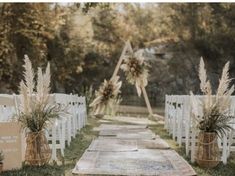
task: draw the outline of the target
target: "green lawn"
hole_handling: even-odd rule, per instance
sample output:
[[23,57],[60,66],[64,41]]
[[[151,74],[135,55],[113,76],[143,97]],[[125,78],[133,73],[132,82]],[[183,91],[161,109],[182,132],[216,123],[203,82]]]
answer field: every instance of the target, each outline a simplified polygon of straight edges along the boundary
[[[23,166],[23,168],[19,170],[5,172],[0,176],[71,176],[71,171],[80,157],[81,157],[86,148],[88,147],[93,138],[97,136],[97,133],[92,131],[92,128],[99,125],[98,120],[94,119],[89,119],[89,124],[84,128],[81,131],[72,141],[70,146],[66,148],[65,154],[65,158],[61,158],[63,162],[59,165],[55,164],[48,165],[40,167],[35,167]],[[227,165],[220,164],[217,168],[213,169],[202,169],[195,165],[197,164],[191,164],[199,176],[235,176],[235,155],[231,156]],[[171,147],[187,160],[190,161],[184,154],[184,147],[180,147],[173,141],[164,128],[162,124],[152,125],[151,124],[150,128],[163,139],[167,141]],[[119,123],[118,121],[113,123]]]

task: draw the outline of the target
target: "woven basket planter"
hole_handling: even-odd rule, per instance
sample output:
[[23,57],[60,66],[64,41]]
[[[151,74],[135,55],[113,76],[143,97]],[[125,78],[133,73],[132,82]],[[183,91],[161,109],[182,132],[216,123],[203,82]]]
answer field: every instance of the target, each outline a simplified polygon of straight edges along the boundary
[[51,157],[51,150],[49,147],[49,145],[46,137],[44,131],[39,131],[41,132],[28,132],[26,142],[27,144],[25,156],[25,160],[26,164],[37,166],[40,166],[45,164],[48,163]]
[[216,167],[219,164],[220,160],[220,154],[217,140],[218,138],[217,134],[215,133],[200,132],[198,138],[198,146],[196,154],[196,160],[197,164],[201,167],[208,168],[212,168]]

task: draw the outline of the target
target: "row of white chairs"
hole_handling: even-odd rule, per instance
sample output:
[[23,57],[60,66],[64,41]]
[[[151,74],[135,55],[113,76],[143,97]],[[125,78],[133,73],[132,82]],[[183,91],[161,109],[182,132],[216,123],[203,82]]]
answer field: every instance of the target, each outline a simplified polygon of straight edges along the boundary
[[[58,149],[63,157],[64,156],[64,152],[66,145],[70,145],[71,141],[82,128],[86,125],[87,121],[87,117],[86,102],[85,97],[80,97],[76,95],[60,94],[51,94],[50,99],[51,103],[60,105],[65,108],[65,113],[61,114],[59,118],[54,120],[53,122],[49,124],[46,130],[46,135],[48,140],[50,144],[50,148],[52,149],[52,155],[51,160],[58,161],[57,153]],[[12,120],[17,115],[19,107],[20,99],[20,95],[14,95],[0,94],[0,122],[8,122]]]
[[87,121],[87,117],[86,104],[85,97],[79,97],[75,95],[58,94],[54,94],[54,99],[55,103],[59,104],[67,108],[66,109],[67,113],[62,114],[60,118],[56,119],[54,123],[52,124],[51,128],[48,128],[47,135],[49,142],[51,142],[50,147],[51,145],[52,153],[52,160],[58,160],[57,157],[57,150],[60,150],[62,156],[64,156],[64,151],[66,144],[69,146],[71,142],[72,138],[75,138],[76,134],[85,126]]
[[[185,145],[185,149],[186,155],[191,157],[191,162],[195,162],[195,157],[197,142],[198,131],[193,126],[191,106],[190,97],[189,95],[166,95],[165,100],[165,128],[176,142],[181,146],[183,144]],[[234,130],[231,130],[225,135],[221,138],[219,138],[218,143],[220,148],[222,152],[221,161],[226,165],[229,155],[230,157],[230,152],[235,151],[235,147],[233,146],[235,137]],[[231,96],[231,106],[229,111],[231,115],[235,115],[235,96]],[[196,95],[199,99],[203,99],[204,97],[200,95]],[[199,114],[203,115],[202,114],[202,109],[199,109]],[[234,124],[234,119],[232,119],[230,124]],[[235,125],[232,126],[235,128]]]

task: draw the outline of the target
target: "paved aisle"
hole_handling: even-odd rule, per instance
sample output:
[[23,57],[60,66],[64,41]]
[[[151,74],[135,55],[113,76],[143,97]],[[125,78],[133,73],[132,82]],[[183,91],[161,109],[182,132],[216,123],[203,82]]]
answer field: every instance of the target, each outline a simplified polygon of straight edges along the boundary
[[167,143],[158,136],[154,134],[151,130],[147,128],[147,125],[124,125],[102,124],[93,130],[99,131],[99,137],[93,140],[89,147],[77,163],[73,170],[73,174],[86,175],[143,175],[172,176],[191,176],[196,174],[190,165],[180,156],[175,151],[170,149]]

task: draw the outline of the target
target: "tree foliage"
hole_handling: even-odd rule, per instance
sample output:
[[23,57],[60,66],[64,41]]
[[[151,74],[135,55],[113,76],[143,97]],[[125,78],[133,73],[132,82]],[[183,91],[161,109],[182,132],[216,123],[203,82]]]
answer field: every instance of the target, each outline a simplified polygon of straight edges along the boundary
[[[231,72],[233,77],[235,73],[235,49],[235,35],[234,24],[235,12],[233,3],[162,3],[158,4],[138,3],[69,3],[65,4],[53,3],[5,3],[0,5],[0,75],[0,92],[15,92],[20,81],[24,54],[28,54],[35,66],[44,66],[49,60],[52,68],[52,88],[54,92],[78,93],[86,87],[92,85],[97,88],[102,81],[110,78],[121,52],[125,41],[129,39],[134,49],[144,48],[145,49],[154,50],[154,54],[150,56],[151,68],[148,90],[155,102],[155,96],[162,97],[167,93],[187,94],[190,89],[196,92],[200,88],[195,86],[198,81],[196,71],[200,56],[204,57],[211,73],[212,87],[216,85],[219,72],[227,57],[231,62]],[[124,80],[122,92],[127,96],[131,91],[135,97],[136,93]],[[125,79],[122,73],[120,78]]]

